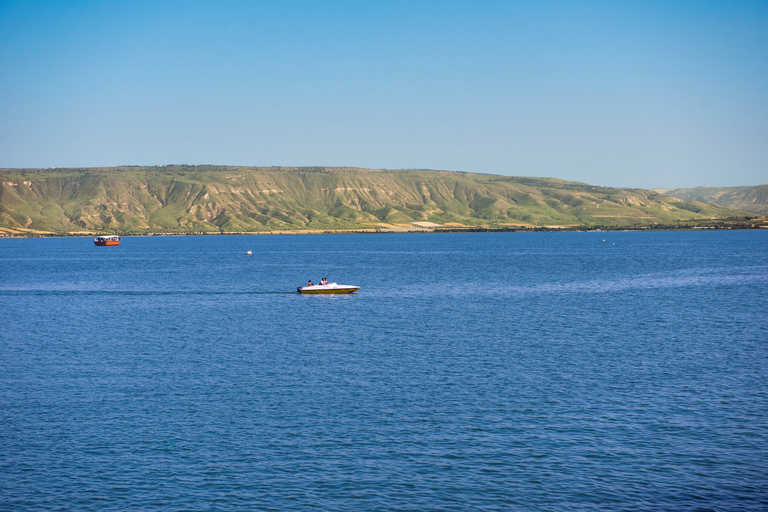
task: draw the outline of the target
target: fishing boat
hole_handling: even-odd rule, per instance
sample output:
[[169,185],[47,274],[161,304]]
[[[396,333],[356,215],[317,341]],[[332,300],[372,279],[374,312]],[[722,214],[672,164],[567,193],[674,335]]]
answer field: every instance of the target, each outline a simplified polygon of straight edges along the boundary
[[340,285],[336,283],[328,283],[328,284],[299,287],[297,291],[302,294],[347,294],[352,293],[360,289],[360,286],[344,285]]
[[103,236],[98,236],[94,238],[94,244],[97,246],[119,246],[121,241],[121,237],[116,235],[105,235]]

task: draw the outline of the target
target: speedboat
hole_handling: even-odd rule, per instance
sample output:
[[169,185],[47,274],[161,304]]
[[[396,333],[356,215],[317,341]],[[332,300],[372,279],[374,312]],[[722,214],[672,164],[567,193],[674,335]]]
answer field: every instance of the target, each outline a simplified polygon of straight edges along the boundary
[[297,291],[302,294],[347,294],[352,293],[360,289],[360,286],[344,285],[340,285],[336,283],[327,283],[329,284],[299,287]]

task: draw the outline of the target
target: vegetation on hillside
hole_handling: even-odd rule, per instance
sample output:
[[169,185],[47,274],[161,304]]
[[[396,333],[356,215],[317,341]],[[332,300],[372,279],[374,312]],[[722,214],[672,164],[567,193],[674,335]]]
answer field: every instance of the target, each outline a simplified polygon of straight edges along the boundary
[[660,189],[659,192],[686,201],[696,201],[716,204],[729,208],[737,209],[762,215],[768,215],[768,184],[756,186],[722,187],[700,187],[692,188]]
[[224,232],[259,232],[305,230],[343,230],[404,228],[416,225],[501,229],[523,226],[578,226],[585,227],[669,224],[684,221],[742,216],[747,213],[695,200],[681,200],[650,190],[607,188],[549,178],[530,178],[424,170],[376,170],[349,168],[264,168],[205,166],[162,166],[85,169],[0,170],[0,228],[21,228],[59,233],[88,232],[155,233]]

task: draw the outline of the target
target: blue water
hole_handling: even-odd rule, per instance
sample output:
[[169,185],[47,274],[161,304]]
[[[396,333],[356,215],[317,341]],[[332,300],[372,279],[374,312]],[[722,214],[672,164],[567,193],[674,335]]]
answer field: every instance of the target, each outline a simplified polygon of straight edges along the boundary
[[[767,510],[768,498],[768,231],[718,231],[702,232],[155,237],[124,238],[121,247],[95,247],[90,239],[0,239],[0,510],[89,511],[142,510]],[[322,278],[362,287],[351,296],[302,296],[295,287]]]

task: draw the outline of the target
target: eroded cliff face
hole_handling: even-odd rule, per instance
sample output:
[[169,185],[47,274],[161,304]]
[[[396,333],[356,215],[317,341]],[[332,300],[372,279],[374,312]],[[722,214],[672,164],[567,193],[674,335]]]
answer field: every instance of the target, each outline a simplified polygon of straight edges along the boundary
[[261,231],[315,229],[362,229],[422,222],[471,226],[631,225],[674,222],[689,219],[745,215],[737,211],[696,201],[684,201],[648,190],[606,188],[554,179],[509,177],[439,171],[395,171],[342,168],[256,168],[201,166],[170,166],[94,169],[10,170],[0,171],[0,227],[33,229],[58,232],[120,230],[126,232],[164,231],[173,232]]

